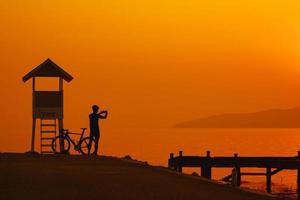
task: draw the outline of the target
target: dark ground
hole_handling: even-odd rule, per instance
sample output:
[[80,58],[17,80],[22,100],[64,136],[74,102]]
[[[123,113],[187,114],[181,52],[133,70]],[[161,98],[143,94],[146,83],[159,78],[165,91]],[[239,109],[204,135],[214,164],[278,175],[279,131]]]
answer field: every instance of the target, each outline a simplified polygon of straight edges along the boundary
[[101,200],[133,200],[137,199],[150,200],[192,200],[194,199],[201,200],[260,200],[276,199],[273,197],[243,190],[205,180],[199,177],[178,174],[162,167],[153,167],[141,162],[134,161],[110,157],[95,157],[52,155],[6,154],[8,153],[0,153],[0,200],[7,200],[16,199],[21,200],[31,200],[35,199],[40,200],[74,199]]

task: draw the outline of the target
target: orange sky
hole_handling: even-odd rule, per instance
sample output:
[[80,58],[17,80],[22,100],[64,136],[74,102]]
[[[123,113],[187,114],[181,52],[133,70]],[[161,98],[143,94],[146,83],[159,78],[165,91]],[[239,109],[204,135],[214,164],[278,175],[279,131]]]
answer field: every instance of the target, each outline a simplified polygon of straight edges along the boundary
[[[300,107],[300,1],[264,0],[241,1],[225,0],[208,1],[192,0],[179,1],[169,0],[145,0],[141,1],[127,0],[100,1],[96,0],[83,1],[65,0],[12,0],[0,2],[0,72],[2,76],[0,83],[2,87],[0,108],[2,116],[1,121],[0,150],[25,149],[24,139],[30,137],[31,121],[31,85],[21,82],[22,76],[49,57],[75,77],[74,81],[65,86],[65,126],[75,129],[88,124],[87,115],[90,111],[90,105],[97,103],[102,107],[110,111],[110,118],[103,125],[107,130],[119,127],[169,127],[177,122],[225,112],[244,112],[275,108]],[[18,141],[16,145],[8,144],[13,139]]]

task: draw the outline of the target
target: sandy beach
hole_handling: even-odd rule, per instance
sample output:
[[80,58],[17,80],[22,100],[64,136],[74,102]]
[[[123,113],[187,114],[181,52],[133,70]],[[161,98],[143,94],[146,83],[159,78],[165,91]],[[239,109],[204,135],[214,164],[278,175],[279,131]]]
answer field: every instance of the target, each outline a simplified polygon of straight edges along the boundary
[[150,166],[145,163],[131,160],[104,156],[97,157],[83,156],[46,155],[12,154],[4,153],[0,153],[0,199],[6,200],[15,199],[92,199],[115,200],[130,200],[134,199],[157,200],[188,200],[199,199],[204,200],[225,199],[240,200],[277,199],[266,194],[249,191],[221,184],[198,177],[188,175],[184,175],[168,170],[167,168]]

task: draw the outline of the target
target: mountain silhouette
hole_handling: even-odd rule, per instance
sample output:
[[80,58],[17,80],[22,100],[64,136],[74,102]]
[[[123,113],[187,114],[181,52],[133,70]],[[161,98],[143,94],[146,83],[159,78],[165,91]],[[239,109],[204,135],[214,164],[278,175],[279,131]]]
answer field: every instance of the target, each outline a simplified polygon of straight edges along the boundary
[[248,113],[242,113],[224,114],[211,116],[204,118],[179,123],[174,126],[176,128],[300,128],[300,107],[290,109],[275,109],[262,111],[258,112]]

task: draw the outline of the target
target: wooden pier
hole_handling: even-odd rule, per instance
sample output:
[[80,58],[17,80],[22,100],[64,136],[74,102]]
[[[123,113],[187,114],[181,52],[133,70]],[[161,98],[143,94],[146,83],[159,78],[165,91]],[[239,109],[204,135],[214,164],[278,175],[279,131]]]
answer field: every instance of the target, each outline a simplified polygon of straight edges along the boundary
[[[182,173],[182,168],[187,167],[199,167],[201,170],[201,176],[210,179],[212,178],[212,168],[232,168],[232,173],[222,179],[224,181],[231,182],[233,186],[240,186],[242,176],[266,176],[266,191],[271,193],[271,180],[272,176],[285,169],[293,170],[297,170],[297,179],[298,191],[299,193],[300,177],[300,152],[299,150],[297,156],[293,157],[241,157],[235,154],[231,157],[219,157],[221,156],[212,157],[210,151],[206,151],[206,156],[183,156],[183,152],[179,150],[179,155],[175,157],[173,153],[171,153],[169,158],[168,163],[169,168],[177,171]],[[265,168],[265,173],[258,173],[242,172],[240,168]]]

